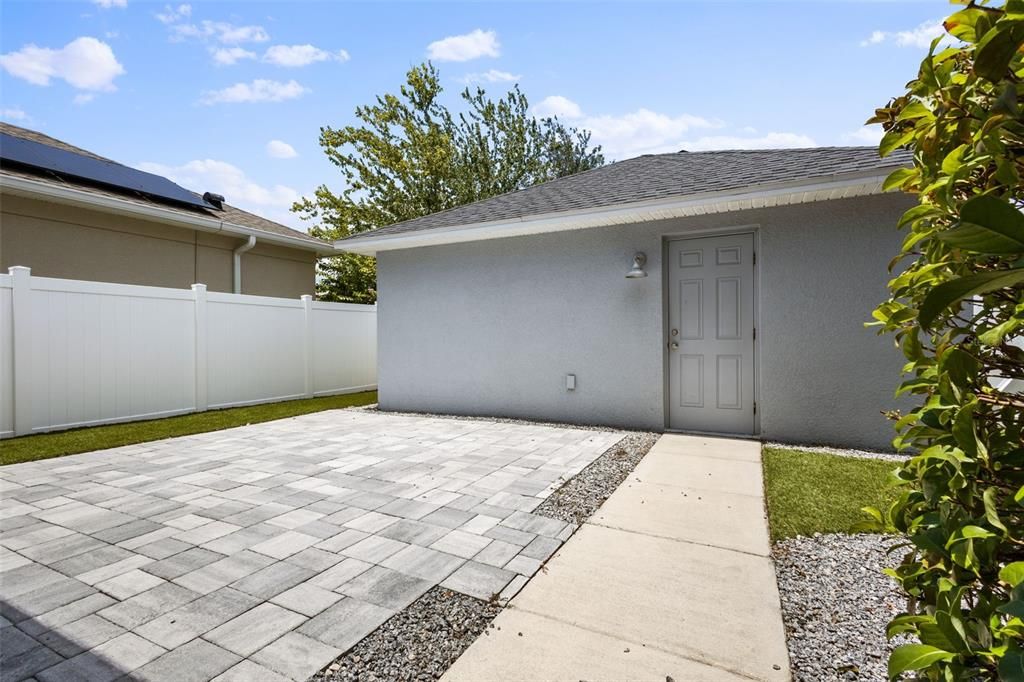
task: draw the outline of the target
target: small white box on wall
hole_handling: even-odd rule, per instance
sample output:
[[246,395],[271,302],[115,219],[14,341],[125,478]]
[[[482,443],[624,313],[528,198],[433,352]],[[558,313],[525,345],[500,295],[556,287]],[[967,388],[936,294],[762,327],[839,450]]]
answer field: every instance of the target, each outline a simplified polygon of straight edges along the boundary
[[574,391],[576,387],[576,374],[566,374],[566,390],[570,391]]

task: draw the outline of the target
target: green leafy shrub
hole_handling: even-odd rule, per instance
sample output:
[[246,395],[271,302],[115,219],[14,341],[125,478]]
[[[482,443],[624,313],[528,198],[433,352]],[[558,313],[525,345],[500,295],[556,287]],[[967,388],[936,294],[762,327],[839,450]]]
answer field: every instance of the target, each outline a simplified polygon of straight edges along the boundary
[[898,392],[920,397],[919,406],[898,418],[896,446],[917,454],[897,472],[903,489],[896,502],[885,511],[871,510],[874,526],[895,528],[904,535],[904,560],[891,574],[908,594],[908,610],[889,623],[889,636],[902,633],[917,641],[897,648],[888,662],[891,679],[907,675],[929,680],[993,679],[1024,680],[1024,395],[1014,388],[1024,377],[1024,351],[1017,345],[1024,326],[1024,223],[1021,172],[1024,162],[1024,130],[1020,100],[1023,88],[1024,0],[1013,0],[1004,4],[968,5],[945,20],[947,35],[933,43],[916,79],[870,121],[886,129],[880,148],[883,156],[903,147],[913,152],[914,167],[892,173],[885,185],[917,194],[920,201],[899,222],[908,233],[894,267],[904,267],[889,284],[891,297],[874,312],[882,331],[894,334],[906,358],[906,377]]

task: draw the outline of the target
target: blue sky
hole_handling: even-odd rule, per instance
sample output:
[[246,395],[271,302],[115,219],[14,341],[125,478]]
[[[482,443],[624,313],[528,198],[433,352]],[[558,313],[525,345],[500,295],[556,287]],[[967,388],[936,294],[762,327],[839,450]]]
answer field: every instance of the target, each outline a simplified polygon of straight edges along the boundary
[[682,149],[868,144],[879,136],[860,124],[912,78],[940,19],[952,11],[947,2],[841,2],[483,3],[191,2],[187,4],[122,0],[59,2],[4,0],[0,12],[0,117],[126,163],[169,176],[190,189],[220,191],[229,202],[299,228],[303,224],[286,210],[294,199],[325,183],[337,190],[340,175],[318,149],[318,127],[351,124],[354,107],[399,87],[408,68],[432,56],[453,103],[467,81],[498,94],[517,81],[539,114],[556,113],[571,124],[590,129],[611,159]]

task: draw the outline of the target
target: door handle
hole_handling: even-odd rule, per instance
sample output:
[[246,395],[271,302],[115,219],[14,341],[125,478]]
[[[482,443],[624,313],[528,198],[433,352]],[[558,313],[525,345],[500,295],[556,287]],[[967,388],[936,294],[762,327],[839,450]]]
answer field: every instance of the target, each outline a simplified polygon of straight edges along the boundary
[[679,348],[679,343],[677,342],[670,342],[669,346],[671,350],[678,350]]

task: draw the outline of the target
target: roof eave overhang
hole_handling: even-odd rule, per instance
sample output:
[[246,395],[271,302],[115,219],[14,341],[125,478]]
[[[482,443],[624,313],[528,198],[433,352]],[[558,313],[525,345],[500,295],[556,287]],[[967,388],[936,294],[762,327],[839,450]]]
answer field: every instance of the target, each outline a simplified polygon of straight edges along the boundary
[[519,219],[487,222],[389,235],[376,236],[372,233],[334,242],[335,246],[342,251],[371,256],[384,251],[520,236],[570,230],[619,225],[693,216],[790,205],[879,194],[883,193],[882,184],[889,173],[900,166],[867,172],[836,175],[803,181],[754,186],[727,191],[684,196],[598,208],[529,216]]
[[43,200],[139,218],[196,230],[242,237],[255,236],[257,241],[315,252],[320,256],[337,255],[338,250],[329,243],[318,244],[304,239],[277,234],[213,218],[186,214],[170,209],[153,205],[146,205],[104,195],[100,195],[69,187],[62,187],[25,178],[0,173],[0,188],[5,194]]

